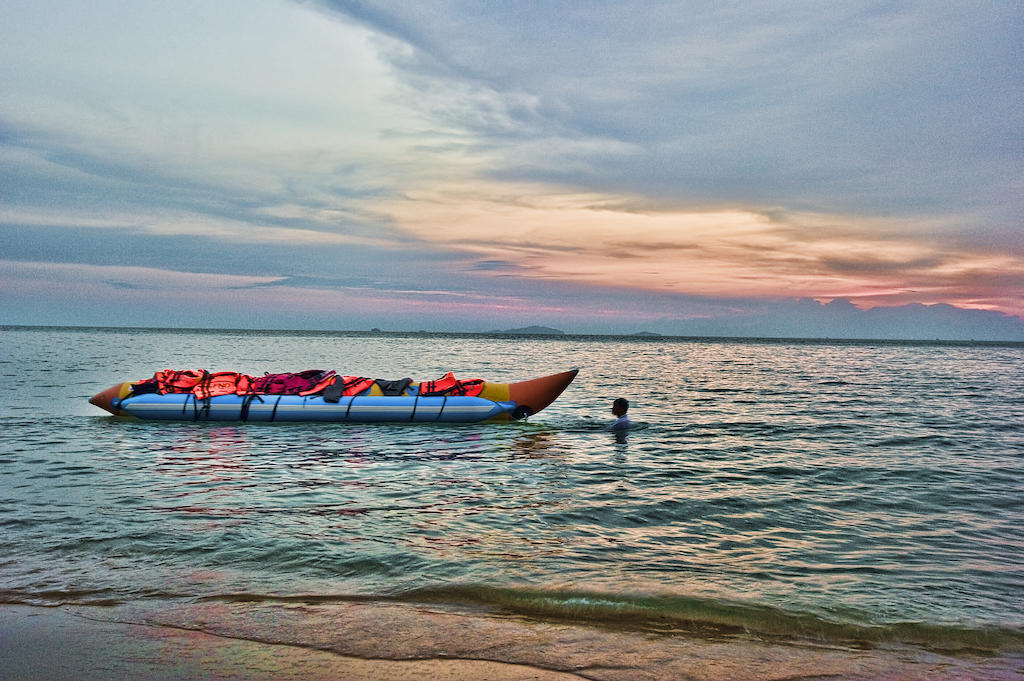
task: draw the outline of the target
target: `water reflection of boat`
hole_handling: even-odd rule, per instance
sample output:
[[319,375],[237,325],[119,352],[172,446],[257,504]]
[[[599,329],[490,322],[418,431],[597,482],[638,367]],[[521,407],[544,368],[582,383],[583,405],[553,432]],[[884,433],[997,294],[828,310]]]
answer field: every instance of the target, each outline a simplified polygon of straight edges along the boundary
[[575,378],[578,368],[568,371],[521,382],[509,383],[484,382],[478,395],[421,395],[419,385],[411,384],[401,395],[384,396],[375,384],[357,395],[340,397],[337,402],[325,401],[323,393],[303,396],[253,393],[244,395],[228,394],[201,399],[192,393],[134,393],[133,382],[121,383],[93,396],[89,402],[115,415],[148,420],[269,421],[464,423],[518,420],[536,413],[550,405]]

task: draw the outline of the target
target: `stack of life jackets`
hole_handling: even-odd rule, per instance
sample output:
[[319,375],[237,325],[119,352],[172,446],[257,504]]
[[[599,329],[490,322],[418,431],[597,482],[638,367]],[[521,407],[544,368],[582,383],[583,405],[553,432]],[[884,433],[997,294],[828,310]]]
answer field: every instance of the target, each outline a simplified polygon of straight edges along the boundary
[[133,394],[150,393],[191,393],[198,399],[207,399],[216,395],[237,394],[242,395],[250,393],[251,377],[235,372],[220,372],[212,373],[205,370],[188,370],[180,371],[168,369],[156,372],[152,378],[133,385]]
[[210,372],[203,370],[166,370],[156,372],[153,378],[134,384],[132,388],[132,394],[157,393],[163,394],[176,393],[192,393],[199,401],[222,395],[284,394],[293,395],[309,395],[319,393],[327,386],[334,382],[336,375],[334,371],[311,370],[295,373],[267,374],[259,378],[236,372]]
[[[191,393],[198,400],[205,400],[216,396],[233,394],[242,396],[263,394],[308,396],[323,393],[325,401],[337,402],[339,397],[359,395],[377,383],[384,395],[399,395],[412,384],[411,378],[391,381],[354,376],[338,376],[334,370],[310,370],[294,373],[267,374],[258,378],[235,372],[209,372],[205,370],[157,371],[152,378],[135,383],[132,387],[132,394],[157,393]],[[477,396],[482,392],[485,382],[481,379],[460,380],[455,378],[452,371],[437,380],[418,383],[419,396]]]

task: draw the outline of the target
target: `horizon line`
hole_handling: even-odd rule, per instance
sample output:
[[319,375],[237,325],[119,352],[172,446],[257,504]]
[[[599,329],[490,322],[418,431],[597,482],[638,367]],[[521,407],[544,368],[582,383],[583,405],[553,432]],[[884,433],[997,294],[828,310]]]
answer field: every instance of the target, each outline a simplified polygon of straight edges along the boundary
[[34,329],[116,331],[132,330],[143,331],[200,333],[243,332],[277,333],[292,335],[308,334],[320,336],[335,333],[364,335],[425,336],[469,336],[507,338],[523,338],[551,340],[584,338],[602,340],[619,339],[638,340],[650,342],[665,341],[697,341],[701,342],[722,341],[819,343],[874,343],[924,345],[970,345],[1024,347],[1024,340],[992,340],[928,338],[913,339],[876,337],[779,336],[707,335],[675,335],[644,331],[628,333],[578,333],[552,329],[556,332],[530,332],[513,329],[509,330],[469,331],[386,330],[375,327],[368,329],[295,329],[291,328],[138,326],[56,324],[6,324],[0,324],[0,330],[30,330]]

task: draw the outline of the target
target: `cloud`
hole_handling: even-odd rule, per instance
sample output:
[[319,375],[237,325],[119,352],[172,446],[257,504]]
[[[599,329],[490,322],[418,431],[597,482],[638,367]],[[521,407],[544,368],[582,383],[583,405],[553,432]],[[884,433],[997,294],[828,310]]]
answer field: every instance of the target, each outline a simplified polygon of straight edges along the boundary
[[[383,3],[330,0],[319,3],[407,48],[380,50],[449,144],[427,150],[452,162],[449,177],[414,183],[399,196],[380,201],[395,224],[422,239],[514,262],[523,275],[721,295],[852,296],[862,305],[899,304],[911,299],[1023,312],[1018,273],[1024,272],[1023,188],[1024,146],[1019,133],[1024,102],[1015,35],[1023,20],[1013,7],[965,8],[914,2],[888,7],[854,3],[827,12],[809,11],[805,3],[776,1],[708,6],[704,3],[593,4],[581,6],[431,2],[397,10]],[[999,282],[981,275],[989,267],[1007,274]]]
[[[886,7],[856,2],[822,12],[801,2],[698,3],[694,2],[592,3],[582,6],[510,3],[427,2],[396,10],[386,3],[327,0],[322,3],[408,46],[407,52],[385,54],[438,122],[474,133],[467,145],[480,151],[500,146],[504,163],[493,171],[502,179],[546,181],[620,193],[637,193],[685,200],[771,203],[827,212],[865,212],[883,204],[887,213],[914,214],[926,205],[945,212],[976,200],[980,188],[987,204],[1017,185],[1021,163],[1020,113],[1022,101],[1017,30],[1022,24],[1018,9],[1005,3],[983,9],[918,2]],[[1007,227],[1008,214],[993,205],[986,217]]]
[[[206,305],[175,282],[147,270],[260,278],[249,285],[217,286],[209,318],[243,320],[245,308],[265,316],[336,327],[334,310],[377,327],[371,316],[405,314],[410,323],[495,326],[571,320],[582,328],[618,328],[667,315],[673,320],[741,315],[781,299],[852,300],[859,306],[941,303],[1021,313],[1024,288],[1022,93],[1019,59],[1020,10],[1010,4],[938,7],[931,3],[849,3],[824,13],[801,2],[524,4],[435,1],[398,6],[372,1],[161,3],[100,1],[88,7],[48,0],[8,3],[0,35],[0,224],[7,260],[28,263],[16,285],[50,291],[55,309],[63,304],[40,264],[83,265],[56,278],[96,297],[67,314],[105,314],[101,302],[115,300],[143,317],[149,304]],[[142,268],[132,276],[98,275],[87,267]]]
[[[268,217],[291,220],[289,227],[331,229],[372,237],[388,229],[375,215],[358,213],[347,200],[393,192],[410,164],[405,141],[384,138],[382,129],[408,126],[417,116],[390,98],[388,68],[367,45],[372,36],[367,30],[327,21],[319,14],[289,3],[260,0],[250,3],[184,3],[171,8],[155,3],[95,2],[86,13],[72,3],[24,3],[9,13],[0,48],[0,77],[6,85],[0,115],[5,133],[1,196],[5,205],[68,211],[80,215],[129,206],[138,214],[167,212],[260,222]],[[245,30],[238,30],[239,17],[245,18]]]
[[141,267],[93,266],[0,260],[0,323],[35,323],[254,328],[356,329],[380,326],[393,330],[483,330],[541,323],[574,332],[625,333],[645,330],[674,335],[1007,340],[1024,341],[1024,321],[992,311],[959,309],[948,305],[910,305],[862,310],[842,298],[825,303],[809,300],[696,299],[645,290],[629,298],[616,288],[538,292],[515,288],[490,294],[425,288],[387,288],[357,279],[289,276],[279,278],[229,275]]
[[476,319],[475,331],[506,320],[530,319],[537,315],[565,319],[590,317],[593,312],[565,304],[557,297],[519,296],[515,290],[482,293],[471,290],[434,289],[415,284],[407,288],[361,278],[231,275],[148,267],[75,264],[0,260],[0,323],[47,323],[104,325],[203,326],[218,318],[219,324],[240,328],[281,328],[282,324],[302,328],[355,329],[383,325],[393,329],[466,330],[467,321]]
[[929,239],[919,237],[920,225],[910,221],[860,219],[780,211],[643,208],[639,197],[580,194],[554,194],[549,187],[520,185],[515,192],[508,183],[477,183],[427,195],[412,194],[390,208],[396,222],[425,240],[518,264],[519,277],[564,278],[604,285],[723,297],[850,297],[863,306],[909,302],[954,302],[965,307],[988,308],[1024,313],[1021,300],[1012,293],[1024,284],[1024,258],[1012,255],[958,250],[940,235]]
[[4,281],[7,290],[29,286],[37,286],[53,290],[61,290],[69,286],[89,285],[108,286],[121,289],[136,290],[202,289],[209,290],[237,289],[276,281],[275,277],[245,276],[214,273],[186,272],[144,267],[105,266],[0,260],[0,280]]

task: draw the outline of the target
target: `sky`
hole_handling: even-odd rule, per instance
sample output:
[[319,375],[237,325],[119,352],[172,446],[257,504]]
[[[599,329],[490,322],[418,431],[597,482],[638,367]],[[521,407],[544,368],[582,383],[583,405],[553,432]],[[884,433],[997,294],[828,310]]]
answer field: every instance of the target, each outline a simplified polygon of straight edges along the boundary
[[573,332],[1024,340],[1024,9],[1019,2],[849,1],[830,4],[789,0],[588,2],[311,0],[119,1],[3,0],[0,4],[0,324],[484,331],[541,324]]

